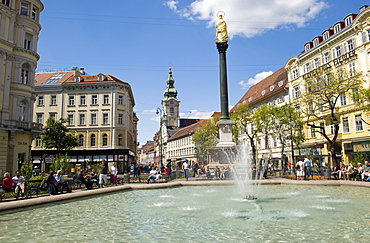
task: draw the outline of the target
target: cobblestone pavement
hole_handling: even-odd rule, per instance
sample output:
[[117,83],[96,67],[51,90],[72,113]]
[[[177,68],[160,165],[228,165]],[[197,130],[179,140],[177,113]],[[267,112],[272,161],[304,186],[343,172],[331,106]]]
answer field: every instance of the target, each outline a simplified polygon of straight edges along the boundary
[[[155,189],[184,186],[199,186],[222,185],[231,185],[235,183],[233,180],[208,180],[191,177],[188,182],[183,179],[178,179],[165,183],[152,183],[148,184],[144,183],[134,183],[89,190],[76,190],[71,193],[55,195],[53,196],[45,196],[33,197],[28,199],[10,200],[6,200],[0,201],[0,211],[17,209],[60,201],[73,199],[92,196],[108,193],[113,193],[119,191],[132,190]],[[308,181],[287,179],[279,177],[271,177],[267,179],[260,180],[261,184],[281,184],[304,185],[314,185],[347,186],[370,187],[370,182],[337,180],[312,180]]]

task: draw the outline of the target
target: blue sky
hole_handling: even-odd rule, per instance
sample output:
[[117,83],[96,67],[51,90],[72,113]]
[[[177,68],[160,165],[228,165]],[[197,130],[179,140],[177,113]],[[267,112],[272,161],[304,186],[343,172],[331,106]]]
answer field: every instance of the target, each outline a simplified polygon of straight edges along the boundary
[[77,0],[42,0],[45,8],[41,14],[42,29],[39,37],[38,52],[41,57],[38,64],[38,71],[69,69],[74,66],[84,67],[87,74],[103,73],[113,75],[130,84],[134,94],[136,105],[134,109],[139,119],[138,143],[144,144],[148,140],[152,140],[154,134],[159,128],[158,115],[155,114],[156,108],[160,107],[168,75],[168,68],[172,66],[182,118],[208,118],[214,111],[220,111],[219,90],[218,53],[214,42],[216,17],[217,11],[224,11],[230,38],[227,54],[229,105],[233,106],[244,94],[249,86],[284,66],[288,59],[299,54],[303,49],[303,45],[351,13],[358,13],[361,6],[370,3],[362,0],[351,1],[345,0],[215,0],[140,0],[109,0],[105,1]]

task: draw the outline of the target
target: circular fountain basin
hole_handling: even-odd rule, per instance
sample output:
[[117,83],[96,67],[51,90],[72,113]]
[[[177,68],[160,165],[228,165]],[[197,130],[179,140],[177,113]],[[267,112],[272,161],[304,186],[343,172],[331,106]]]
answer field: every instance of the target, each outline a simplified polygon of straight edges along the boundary
[[23,211],[15,210],[1,213],[0,228],[3,229],[0,238],[1,242],[100,242],[105,240],[113,242],[149,242],[153,241],[172,242],[298,242],[306,241],[313,242],[342,242],[349,241],[356,242],[365,241],[368,236],[367,224],[370,218],[363,209],[370,199],[367,188],[361,188],[341,186],[264,185],[262,185],[257,200],[246,200],[244,195],[233,186],[209,186],[183,187],[153,190],[137,190],[98,196],[82,199],[27,208]]

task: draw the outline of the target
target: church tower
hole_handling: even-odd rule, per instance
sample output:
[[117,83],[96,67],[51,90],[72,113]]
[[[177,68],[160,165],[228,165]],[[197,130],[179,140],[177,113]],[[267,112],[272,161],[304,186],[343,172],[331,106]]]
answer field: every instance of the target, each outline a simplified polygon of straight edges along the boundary
[[172,74],[172,68],[169,68],[169,73],[167,82],[167,86],[164,92],[164,99],[162,100],[163,118],[164,125],[168,127],[179,127],[179,122],[180,118],[179,111],[179,105],[180,101],[177,98],[177,91],[174,86],[174,80]]

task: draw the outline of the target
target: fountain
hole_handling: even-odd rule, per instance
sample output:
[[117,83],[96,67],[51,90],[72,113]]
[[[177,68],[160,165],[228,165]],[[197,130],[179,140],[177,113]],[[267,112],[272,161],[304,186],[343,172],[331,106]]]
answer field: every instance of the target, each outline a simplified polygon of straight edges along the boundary
[[[257,201],[250,201],[240,198],[240,192],[233,186],[190,186],[152,190],[135,190],[97,196],[77,200],[61,202],[4,212],[0,212],[0,226],[3,230],[0,238],[2,242],[99,242],[105,241],[116,242],[150,242],[154,241],[171,242],[331,242],[363,242],[368,236],[367,224],[370,217],[358,209],[358,205],[366,205],[370,198],[368,188],[339,186],[285,185],[262,185]],[[340,229],[335,235],[332,229]]]

